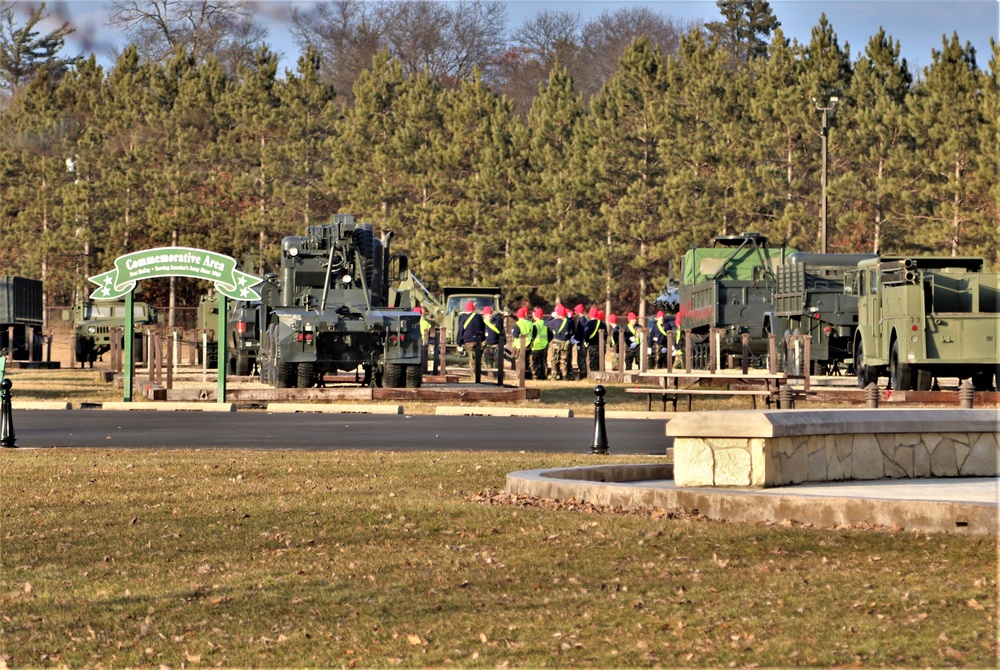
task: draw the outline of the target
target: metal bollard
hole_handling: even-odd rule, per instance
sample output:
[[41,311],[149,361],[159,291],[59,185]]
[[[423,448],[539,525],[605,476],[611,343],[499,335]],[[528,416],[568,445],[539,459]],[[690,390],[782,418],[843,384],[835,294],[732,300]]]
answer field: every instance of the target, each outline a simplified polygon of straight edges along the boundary
[[779,409],[794,409],[794,395],[790,386],[786,384],[779,389]]
[[4,378],[0,383],[0,447],[7,448],[16,448],[16,437],[14,431],[12,419],[11,389],[12,385],[10,379]]
[[959,406],[963,409],[972,409],[974,405],[975,389],[974,385],[970,379],[966,379],[960,384],[959,391]]
[[868,409],[869,408],[879,408],[879,389],[876,383],[873,382],[867,385],[864,389],[864,393]]
[[609,447],[605,422],[605,404],[604,397],[606,390],[603,385],[597,385],[594,390],[596,398],[595,403],[595,423],[594,436],[590,448],[590,454],[607,454]]

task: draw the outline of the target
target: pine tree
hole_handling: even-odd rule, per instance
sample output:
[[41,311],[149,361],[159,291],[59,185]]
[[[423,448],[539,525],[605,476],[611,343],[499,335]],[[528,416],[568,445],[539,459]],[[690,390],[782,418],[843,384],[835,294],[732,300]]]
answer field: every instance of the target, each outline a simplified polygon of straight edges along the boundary
[[769,42],[774,31],[780,27],[780,22],[775,17],[767,0],[717,0],[716,4],[725,20],[706,23],[705,28],[711,37],[718,40],[722,48],[729,54],[732,68],[736,69],[754,59],[766,56]]
[[663,158],[662,120],[665,116],[664,95],[667,88],[666,69],[661,52],[645,39],[638,39],[621,57],[619,69],[591,102],[593,143],[588,156],[591,195],[591,242],[604,244],[588,254],[586,265],[596,275],[604,277],[602,293],[610,309],[612,296],[621,296],[631,304],[641,304],[651,291],[651,278],[659,274],[657,267],[665,263],[663,242],[671,232],[661,224],[660,211],[664,205],[661,184],[668,168]]
[[0,91],[13,92],[33,79],[40,70],[46,68],[57,81],[73,60],[57,56],[65,44],[65,38],[75,31],[66,21],[58,28],[43,35],[36,28],[49,17],[45,1],[30,10],[27,20],[23,26],[15,24],[13,4],[5,0],[0,0]]
[[900,46],[881,29],[870,40],[864,53],[855,66],[852,80],[838,111],[841,142],[837,143],[840,166],[839,175],[831,179],[829,190],[837,225],[831,228],[831,249],[846,252],[877,251],[896,247],[905,230],[894,213],[902,206],[898,195],[904,186],[898,169],[894,169],[902,156],[912,151],[912,142],[904,126],[905,102],[913,83],[906,60],[900,60]]
[[928,253],[938,253],[943,250],[952,255],[979,253],[995,254],[995,246],[991,249],[984,248],[985,243],[995,240],[995,220],[989,216],[989,194],[996,181],[995,152],[984,161],[983,128],[989,125],[984,116],[982,78],[977,69],[974,50],[969,43],[961,44],[956,33],[943,40],[943,48],[932,52],[933,63],[925,69],[909,100],[909,132],[916,138],[915,153],[907,159],[904,169],[913,181],[914,189],[906,193],[908,214],[914,224],[907,248]]

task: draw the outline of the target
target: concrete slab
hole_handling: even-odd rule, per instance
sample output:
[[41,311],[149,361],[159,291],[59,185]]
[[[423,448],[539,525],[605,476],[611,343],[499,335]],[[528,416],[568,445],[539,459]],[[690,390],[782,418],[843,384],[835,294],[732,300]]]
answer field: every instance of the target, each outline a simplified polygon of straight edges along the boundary
[[173,402],[169,401],[153,402],[103,402],[101,408],[105,410],[130,411],[191,411],[214,412],[236,412],[236,405],[232,403],[196,402]]
[[268,403],[265,410],[269,413],[325,413],[348,414],[403,414],[403,407],[399,405],[350,404],[304,403]]
[[17,401],[11,400],[11,406],[12,410],[68,410],[72,409],[72,404],[68,402],[48,401]]
[[490,416],[513,417],[540,417],[573,418],[573,411],[569,409],[521,408],[466,406],[439,406],[435,407],[435,414],[441,416]]
[[685,510],[719,520],[756,523],[799,523],[822,527],[878,527],[926,532],[986,535],[997,535],[1000,503],[1000,478],[950,478],[831,482],[760,489],[726,488],[679,488],[674,485],[671,464],[640,464],[526,471],[507,474],[507,492],[542,498],[566,500],[571,499],[632,509],[642,507]]

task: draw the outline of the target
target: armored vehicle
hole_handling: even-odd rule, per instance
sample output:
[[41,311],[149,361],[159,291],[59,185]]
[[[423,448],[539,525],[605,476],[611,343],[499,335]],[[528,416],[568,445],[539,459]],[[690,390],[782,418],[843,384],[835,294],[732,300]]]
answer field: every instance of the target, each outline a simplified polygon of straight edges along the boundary
[[[89,364],[92,368],[94,362],[111,348],[111,329],[124,327],[126,305],[124,300],[116,301],[81,301],[71,310],[63,310],[63,321],[72,319],[75,342],[75,361],[82,365]],[[143,302],[133,303],[134,335],[137,345],[134,351],[142,353],[141,340],[143,327],[157,324],[159,320],[158,312],[153,306]]]
[[16,276],[0,276],[0,356],[6,356],[9,360],[42,361],[42,352],[43,298],[42,281]]
[[390,233],[376,239],[371,224],[357,223],[351,215],[337,214],[329,224],[309,227],[305,236],[287,236],[282,242],[279,274],[273,281],[262,284],[260,318],[261,338],[257,361],[262,382],[281,388],[314,386],[327,373],[353,370],[364,385],[420,387],[422,381],[420,315],[406,304],[388,305],[391,285],[408,273],[406,256],[389,256]]
[[973,257],[884,257],[860,262],[858,268],[845,276],[845,293],[858,297],[859,321],[853,344],[854,365],[859,386],[864,387],[886,375],[893,390],[929,390],[934,377],[971,378],[978,391],[993,388],[1000,360],[997,342],[1000,331],[998,273],[986,272],[984,259]]
[[[805,365],[811,365],[811,374],[825,374],[838,370],[840,365],[850,360],[858,317],[858,296],[843,293],[845,272],[856,269],[859,261],[876,258],[875,254],[818,254],[795,252],[788,256],[785,263],[775,268],[775,285],[772,310],[764,315],[764,332],[776,334],[780,358],[785,362],[784,371],[797,375],[803,374]],[[810,336],[810,361],[802,361],[802,348],[786,347],[787,335]]]
[[751,355],[762,355],[767,353],[767,339],[764,332],[764,314],[772,310],[773,294],[776,282],[775,271],[795,249],[768,247],[768,237],[752,231],[740,235],[715,237],[713,247],[688,249],[683,258],[679,313],[681,329],[690,329],[695,340],[694,366],[701,367],[709,348],[708,338],[711,329],[724,329],[720,352],[738,355],[742,353],[742,333],[750,333]]

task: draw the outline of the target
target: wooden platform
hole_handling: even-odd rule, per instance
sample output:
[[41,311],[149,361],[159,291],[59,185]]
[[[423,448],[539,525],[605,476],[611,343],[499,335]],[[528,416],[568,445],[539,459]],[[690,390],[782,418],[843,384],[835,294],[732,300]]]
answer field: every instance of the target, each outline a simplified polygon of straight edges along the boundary
[[[418,389],[392,388],[336,387],[300,389],[252,388],[235,388],[226,390],[226,401],[237,403],[365,401],[402,400],[443,403],[448,402],[517,402],[540,399],[540,390],[531,388],[505,387],[469,384],[425,385]],[[216,401],[217,389],[213,386],[200,389],[171,389],[151,388],[150,399],[173,401]]]

